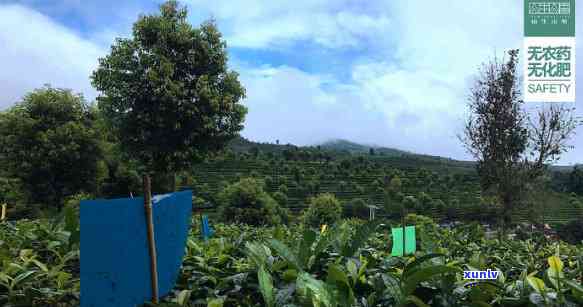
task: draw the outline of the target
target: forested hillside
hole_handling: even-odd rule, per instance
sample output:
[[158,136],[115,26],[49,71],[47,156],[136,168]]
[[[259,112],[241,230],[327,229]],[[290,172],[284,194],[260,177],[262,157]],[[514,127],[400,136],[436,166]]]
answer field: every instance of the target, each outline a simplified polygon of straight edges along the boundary
[[[442,219],[450,218],[479,219],[486,221],[494,221],[498,209],[480,194],[479,179],[473,162],[452,160],[448,158],[420,155],[394,149],[371,147],[343,140],[328,142],[318,146],[301,147],[288,144],[284,145],[252,142],[243,138],[237,138],[230,143],[226,152],[195,165],[191,173],[184,173],[178,181],[180,189],[193,189],[197,197],[194,203],[208,212],[214,212],[215,196],[228,185],[242,178],[251,177],[263,180],[266,190],[271,193],[282,192],[285,196],[285,206],[297,214],[304,209],[310,198],[321,193],[331,193],[346,204],[363,199],[367,204],[379,207],[381,215],[396,216],[399,211],[399,206],[406,198],[413,211]],[[578,196],[567,193],[568,170],[553,170],[555,190],[549,190],[547,195],[548,207],[533,203],[518,210],[513,215],[517,222],[532,220],[536,216],[548,222],[562,222],[583,217],[583,209]]]

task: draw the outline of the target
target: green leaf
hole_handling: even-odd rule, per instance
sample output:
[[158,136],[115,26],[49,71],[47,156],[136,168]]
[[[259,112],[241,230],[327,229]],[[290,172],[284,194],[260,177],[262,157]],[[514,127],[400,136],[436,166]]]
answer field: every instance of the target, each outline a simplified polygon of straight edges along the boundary
[[264,267],[260,266],[258,272],[258,278],[260,291],[264,298],[265,302],[268,307],[273,307],[275,302],[274,295],[274,289],[272,277],[270,273],[266,271]]
[[354,283],[358,280],[358,269],[356,263],[351,259],[349,259],[346,264],[346,267]]
[[190,295],[191,297],[192,290],[181,290],[177,296],[176,302],[181,306],[184,306],[190,299]]
[[574,293],[579,293],[577,294],[581,297],[583,297],[583,285],[579,284],[574,281],[566,279],[562,281],[565,284],[570,288],[571,288]]
[[39,261],[35,259],[33,259],[32,262],[44,272],[48,272],[48,269],[46,265]]
[[422,264],[434,258],[441,257],[445,257],[446,255],[445,254],[437,253],[433,253],[418,257],[420,258],[415,258],[415,260],[408,264],[407,265],[404,269],[403,274],[404,278],[406,278],[415,272],[416,268],[417,268]]
[[411,294],[420,283],[428,280],[434,276],[439,274],[456,273],[461,271],[459,268],[441,265],[423,268],[418,270],[414,273],[404,280],[404,284],[403,289],[404,294]]
[[218,298],[214,298],[216,299],[212,299],[207,303],[207,307],[223,307],[224,303],[224,299]]
[[16,276],[12,281],[12,287],[18,286],[17,285],[21,282],[22,282],[30,276],[37,272],[34,271],[26,271]]
[[312,252],[312,246],[315,241],[317,236],[316,232],[310,229],[306,229],[302,235],[302,239],[299,246],[298,255],[298,259],[299,263],[303,266],[305,266]]
[[553,269],[556,272],[562,272],[563,268],[563,263],[559,257],[557,256],[552,256],[547,259],[548,261],[549,267]]
[[268,259],[271,255],[270,249],[266,246],[260,243],[251,242],[247,242],[245,245],[247,255],[254,264],[258,267],[268,265]]
[[298,276],[297,283],[297,287],[300,292],[301,293],[311,299],[313,306],[333,306],[333,300],[332,295],[323,282],[312,277],[309,273],[303,272]]
[[534,276],[527,276],[527,281],[532,288],[538,293],[544,293],[545,289],[545,286],[544,281]]
[[348,285],[349,283],[348,278],[346,274],[338,265],[332,264],[328,267],[328,273],[327,280],[332,283],[337,282]]
[[268,241],[268,242],[272,249],[276,251],[279,256],[280,256],[296,269],[301,272],[303,269],[302,265],[301,265],[296,256],[287,246],[280,241],[273,239],[269,240]]
[[417,297],[413,295],[409,295],[408,297],[407,295],[406,301],[414,303],[416,306],[421,307],[429,307],[429,305],[425,304],[422,300]]

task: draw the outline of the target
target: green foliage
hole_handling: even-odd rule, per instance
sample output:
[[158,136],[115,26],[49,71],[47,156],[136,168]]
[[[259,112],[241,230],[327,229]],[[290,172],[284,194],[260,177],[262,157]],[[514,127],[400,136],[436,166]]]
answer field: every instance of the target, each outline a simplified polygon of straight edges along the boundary
[[472,88],[468,100],[470,114],[466,121],[461,139],[468,152],[478,161],[476,165],[483,191],[497,195],[503,207],[501,218],[503,225],[510,224],[513,210],[524,200],[527,185],[543,176],[547,166],[558,161],[561,155],[571,148],[568,143],[580,122],[573,114],[573,109],[558,105],[539,108],[534,117],[522,107],[519,73],[518,74],[519,54],[518,50],[509,50],[507,60],[500,61],[496,59],[483,66]]
[[561,239],[572,244],[582,244],[583,238],[583,220],[574,220],[568,223],[560,225],[557,232]]
[[22,101],[0,114],[0,133],[1,163],[11,177],[20,179],[29,202],[41,204],[45,207],[60,207],[65,197],[82,191],[95,193],[100,176],[98,163],[102,156],[100,141],[95,125],[95,111],[87,106],[82,96],[73,93],[69,90],[52,88],[47,86],[25,95]]
[[278,191],[286,195],[287,195],[289,191],[287,185],[283,184],[282,184],[278,187]]
[[245,90],[239,82],[237,73],[228,70],[226,46],[214,22],[205,22],[198,28],[193,28],[188,22],[186,8],[180,8],[176,1],[168,1],[161,5],[159,15],[142,15],[134,25],[132,38],[119,39],[113,44],[109,55],[99,60],[99,66],[92,74],[92,83],[100,93],[98,104],[116,133],[125,152],[142,163],[150,171],[164,172],[185,169],[198,157],[204,156],[207,152],[219,149],[241,130],[246,109],[240,102],[245,95]]
[[276,200],[279,205],[283,207],[286,207],[288,203],[288,197],[283,193],[278,191],[274,193],[273,193],[272,197]]
[[253,178],[246,178],[228,186],[218,194],[219,210],[221,216],[226,222],[235,223],[240,223],[257,226],[270,225],[275,225],[287,222],[287,212],[281,208],[277,201],[272,198],[268,193],[264,191],[264,186],[262,182]]
[[30,221],[22,220],[13,225],[6,223],[0,223],[0,306],[79,306],[79,255],[78,244],[73,244],[72,240],[76,239],[64,227],[74,227],[74,225],[49,221]]
[[580,165],[576,165],[573,169],[569,174],[569,178],[568,185],[570,191],[575,193],[579,195],[583,195],[583,169]]
[[101,188],[101,194],[105,197],[109,198],[122,197],[128,197],[130,194],[135,195],[140,195],[142,192],[142,179],[135,167],[127,163],[115,160],[111,160],[107,162],[108,172],[108,176],[103,182]]
[[356,198],[343,204],[343,216],[348,218],[353,217],[363,219],[368,219],[370,213],[366,201],[360,198]]
[[416,209],[419,205],[419,201],[413,196],[405,196],[402,202],[403,207],[408,210],[412,210]]
[[[468,224],[450,230],[437,227],[429,218],[417,215],[407,215],[407,223],[416,225],[421,246],[413,256],[391,258],[385,235],[391,225],[354,221],[342,221],[322,232],[300,226],[252,227],[241,224],[214,224],[215,236],[207,241],[200,239],[200,228],[194,225],[188,238],[182,266],[175,288],[158,306],[317,306],[352,307],[381,306],[395,307],[416,306],[448,306],[506,306],[510,305],[579,306],[583,303],[583,290],[580,281],[583,276],[583,247],[549,240],[508,240],[486,239],[479,225]],[[15,224],[0,223],[0,304],[9,306],[79,306],[79,245],[72,244],[69,229],[75,229],[68,222],[42,221],[20,221]],[[497,280],[474,283],[472,287],[460,277],[463,270],[486,270],[496,270],[501,273]]]
[[332,225],[333,224],[340,220],[342,213],[342,205],[333,194],[326,193],[310,198],[308,207],[303,214],[303,223],[308,226],[313,227],[319,227],[324,224]]

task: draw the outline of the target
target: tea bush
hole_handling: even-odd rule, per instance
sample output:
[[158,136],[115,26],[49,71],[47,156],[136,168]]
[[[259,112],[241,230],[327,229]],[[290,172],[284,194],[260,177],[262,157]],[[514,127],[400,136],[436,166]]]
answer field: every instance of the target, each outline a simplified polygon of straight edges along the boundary
[[319,227],[324,224],[333,224],[337,222],[341,219],[342,211],[342,205],[333,194],[326,193],[310,198],[308,207],[303,214],[303,223],[308,226],[313,227]]
[[352,200],[345,203],[343,207],[343,216],[347,218],[352,217],[354,217],[364,219],[368,219],[370,214],[369,209],[366,202],[362,199],[361,198],[357,198]]
[[244,178],[235,183],[228,186],[220,193],[217,198],[219,203],[219,213],[223,220],[227,222],[234,222],[257,226],[272,225],[276,225],[288,221],[287,213],[264,189],[264,183],[258,179],[252,178]]

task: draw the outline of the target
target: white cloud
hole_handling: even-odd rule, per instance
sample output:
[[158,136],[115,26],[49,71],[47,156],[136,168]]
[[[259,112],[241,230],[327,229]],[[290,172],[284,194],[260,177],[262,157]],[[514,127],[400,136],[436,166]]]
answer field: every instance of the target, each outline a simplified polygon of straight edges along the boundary
[[[380,3],[376,7],[390,13],[391,26],[373,30],[368,36],[378,38],[385,48],[367,54],[372,57],[349,68],[352,73],[350,81],[343,84],[324,80],[329,78],[287,67],[260,69],[243,68],[243,79],[248,89],[249,96],[246,103],[251,107],[245,135],[264,141],[272,141],[277,138],[300,144],[313,144],[325,139],[338,137],[462,159],[469,159],[456,136],[461,130],[465,113],[465,103],[471,81],[479,66],[493,56],[503,56],[507,49],[522,47],[522,3],[495,2],[487,5],[461,1],[451,1],[446,5],[424,1],[390,2],[386,5]],[[291,33],[302,33],[303,27],[283,29],[272,27],[264,28],[277,34],[269,35],[260,33],[256,41],[247,45],[261,47],[274,43],[278,34],[290,40],[297,39]],[[581,132],[573,142],[576,146],[561,162],[568,163],[579,161],[582,145]],[[326,32],[315,30],[311,39],[328,46],[334,43],[323,43]],[[284,28],[287,21],[275,17],[273,23],[280,22]],[[346,47],[350,39],[337,35]],[[259,76],[258,71],[270,71],[268,75]],[[237,36],[243,43],[246,35]],[[303,26],[315,24],[306,21]],[[372,60],[385,57],[390,60]],[[243,17],[231,17],[240,21]]]
[[340,1],[333,3],[329,1],[314,0],[284,1],[204,1],[192,0],[188,2],[193,19],[200,20],[211,16],[217,19],[221,27],[225,32],[229,46],[253,48],[284,48],[297,41],[310,41],[329,48],[362,47],[361,43],[375,39],[375,35],[391,26],[390,19],[384,14],[378,14],[374,15],[349,11],[346,6],[352,1]]
[[[255,67],[244,63],[245,59],[235,59],[234,65],[247,89],[248,97],[245,101],[250,109],[243,134],[255,140],[312,144],[332,138],[342,138],[457,158],[468,158],[456,137],[460,130],[465,110],[465,101],[470,79],[481,63],[496,54],[500,57],[506,49],[520,47],[522,43],[522,2],[497,1],[488,3],[454,0],[443,3],[417,0],[405,1],[364,1],[345,0],[332,2],[320,0],[272,1],[249,0],[217,1],[192,0],[187,2],[194,24],[211,16],[215,17],[230,46],[258,49],[283,49],[287,52],[303,53],[298,42],[308,41],[323,46],[329,54],[351,48],[354,52],[343,63],[349,76],[348,80],[340,81],[328,72],[308,73],[295,67],[278,65]],[[116,23],[100,24],[82,37],[77,33],[28,8],[16,5],[0,5],[0,79],[0,107],[5,107],[17,100],[25,93],[48,82],[55,86],[71,88],[93,98],[96,94],[89,82],[89,75],[106,49],[100,46],[111,43],[111,38],[119,33],[129,34],[129,21],[125,19]],[[575,140],[576,148],[565,156],[564,162],[581,161],[583,127]],[[583,55],[582,44],[579,38],[577,51],[580,59]],[[583,23],[577,23],[579,37],[583,32]],[[579,98],[583,93],[583,82],[578,83]],[[128,15],[133,22],[139,9]],[[583,10],[583,4],[579,0],[578,11]],[[578,75],[583,76],[582,70],[579,64]],[[326,56],[312,53],[305,56]]]
[[26,93],[47,83],[57,87],[71,88],[76,92],[81,92],[89,99],[93,99],[97,94],[90,84],[89,76],[96,65],[98,57],[105,54],[105,50],[90,41],[82,39],[72,31],[54,22],[50,19],[28,8],[17,5],[0,5],[0,47],[0,81],[0,108],[5,108],[17,101]]

